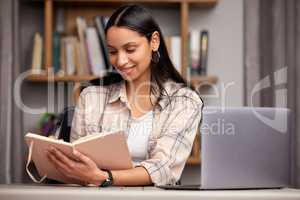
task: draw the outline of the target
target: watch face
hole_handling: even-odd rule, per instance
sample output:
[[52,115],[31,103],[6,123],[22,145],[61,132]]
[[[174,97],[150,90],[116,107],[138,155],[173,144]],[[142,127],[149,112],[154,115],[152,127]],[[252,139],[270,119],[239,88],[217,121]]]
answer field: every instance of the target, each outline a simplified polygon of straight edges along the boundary
[[113,183],[113,178],[111,172],[108,170],[107,170],[109,177],[103,181],[103,183],[99,186],[104,187],[106,187],[112,185]]

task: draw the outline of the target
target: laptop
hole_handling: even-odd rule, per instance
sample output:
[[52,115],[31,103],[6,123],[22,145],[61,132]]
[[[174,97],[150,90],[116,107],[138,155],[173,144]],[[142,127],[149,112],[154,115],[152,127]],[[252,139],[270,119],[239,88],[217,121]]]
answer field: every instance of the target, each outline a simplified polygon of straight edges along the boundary
[[290,180],[291,131],[290,118],[290,110],[285,108],[264,108],[250,107],[228,108],[223,109],[211,107],[203,109],[203,121],[200,129],[201,135],[201,174],[199,178],[200,185],[169,185],[159,186],[160,188],[167,189],[191,190],[212,189],[238,189],[279,188],[289,186]]

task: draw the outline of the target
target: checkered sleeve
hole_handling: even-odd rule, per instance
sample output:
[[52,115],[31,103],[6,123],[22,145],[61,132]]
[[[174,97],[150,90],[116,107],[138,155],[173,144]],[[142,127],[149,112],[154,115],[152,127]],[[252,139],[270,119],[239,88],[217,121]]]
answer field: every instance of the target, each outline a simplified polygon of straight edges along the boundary
[[162,111],[161,115],[168,115],[165,120],[166,121],[161,122],[163,125],[160,131],[160,136],[150,143],[150,158],[140,163],[145,168],[149,174],[153,183],[156,185],[175,184],[179,180],[186,161],[190,154],[195,136],[202,117],[202,110],[203,104],[201,99],[193,93],[192,98],[186,96],[176,97],[171,99],[171,103]]
[[85,123],[84,125],[85,117],[85,99],[87,92],[86,94],[86,89],[82,91],[79,97],[74,113],[72,123],[70,135],[70,142],[72,142],[80,138],[81,137],[86,135],[85,128]]

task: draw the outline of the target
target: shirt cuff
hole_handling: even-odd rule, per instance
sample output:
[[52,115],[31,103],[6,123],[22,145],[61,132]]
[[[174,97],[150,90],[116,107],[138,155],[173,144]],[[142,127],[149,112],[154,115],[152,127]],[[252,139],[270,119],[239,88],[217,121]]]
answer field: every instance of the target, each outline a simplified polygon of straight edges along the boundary
[[165,166],[161,166],[161,162],[160,161],[154,162],[150,162],[146,160],[140,163],[139,166],[144,167],[148,173],[150,177],[152,182],[155,186],[171,184],[171,185],[175,185],[177,180],[172,176],[171,171],[165,164]]

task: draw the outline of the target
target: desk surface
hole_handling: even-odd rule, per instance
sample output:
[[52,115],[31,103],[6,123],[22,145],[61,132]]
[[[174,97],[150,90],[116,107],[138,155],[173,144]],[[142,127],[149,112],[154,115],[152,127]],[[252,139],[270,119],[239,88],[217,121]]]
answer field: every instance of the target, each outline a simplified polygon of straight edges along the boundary
[[104,188],[90,187],[68,186],[32,185],[0,185],[0,200],[16,200],[20,199],[27,200],[57,200],[61,199],[65,200],[90,199],[88,200],[98,199],[112,200],[127,199],[153,199],[157,200],[162,198],[175,200],[180,199],[195,199],[199,200],[214,199],[227,199],[233,200],[237,199],[250,200],[256,199],[271,200],[291,199],[300,200],[300,190],[287,188],[281,189],[244,190],[212,190],[190,191],[163,190],[155,187],[114,187]]

